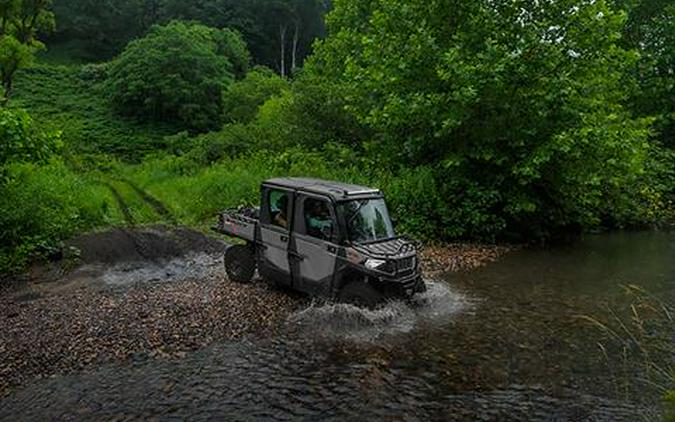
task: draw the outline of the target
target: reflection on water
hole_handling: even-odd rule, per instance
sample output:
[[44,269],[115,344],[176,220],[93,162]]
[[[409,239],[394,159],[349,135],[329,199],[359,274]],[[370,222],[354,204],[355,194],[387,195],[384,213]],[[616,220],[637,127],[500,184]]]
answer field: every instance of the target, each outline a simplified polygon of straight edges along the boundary
[[449,275],[444,282],[434,282],[421,304],[392,303],[380,311],[365,311],[342,305],[312,305],[291,317],[278,337],[220,344],[175,361],[141,363],[135,366],[108,366],[93,372],[38,382],[0,402],[0,419],[6,420],[147,418],[205,420],[436,420],[633,421],[656,414],[658,393],[639,382],[639,364],[628,368],[627,388],[617,389],[617,372],[610,369],[619,364],[599,352],[600,332],[579,318],[579,314],[601,317],[624,301],[620,284],[639,284],[665,302],[672,303],[675,298],[675,237],[664,233],[623,233],[591,237],[571,245],[546,249],[522,250],[478,271]]

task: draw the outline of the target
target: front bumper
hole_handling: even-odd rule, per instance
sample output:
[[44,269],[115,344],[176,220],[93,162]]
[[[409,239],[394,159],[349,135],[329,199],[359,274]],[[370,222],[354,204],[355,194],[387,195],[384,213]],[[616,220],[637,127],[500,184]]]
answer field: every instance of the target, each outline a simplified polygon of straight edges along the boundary
[[400,279],[396,279],[380,278],[380,284],[385,295],[391,297],[403,297],[408,298],[418,293],[422,293],[426,291],[426,285],[421,275],[419,274],[414,274],[412,276]]

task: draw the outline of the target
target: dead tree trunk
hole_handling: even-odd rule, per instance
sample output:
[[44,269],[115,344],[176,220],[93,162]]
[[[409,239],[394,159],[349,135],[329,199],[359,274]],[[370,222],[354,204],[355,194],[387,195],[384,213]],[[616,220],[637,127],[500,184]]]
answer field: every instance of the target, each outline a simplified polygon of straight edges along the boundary
[[280,25],[279,29],[280,31],[280,73],[282,77],[286,77],[286,56],[285,58],[286,50],[285,51],[286,44],[286,35],[287,29],[286,25]]
[[297,69],[297,52],[299,40],[299,36],[300,26],[299,20],[295,20],[294,23],[295,27],[293,39],[292,50],[292,58],[291,73],[294,74]]

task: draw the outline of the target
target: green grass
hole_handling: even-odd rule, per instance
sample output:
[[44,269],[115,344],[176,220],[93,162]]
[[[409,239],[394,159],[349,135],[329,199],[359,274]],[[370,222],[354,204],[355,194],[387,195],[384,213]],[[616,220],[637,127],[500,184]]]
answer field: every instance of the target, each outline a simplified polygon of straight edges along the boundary
[[0,203],[0,272],[7,272],[22,268],[34,252],[45,253],[58,246],[59,242],[78,233],[96,228],[123,224],[124,219],[110,191],[96,175],[75,174],[62,160],[55,160],[46,165],[26,164],[12,164],[7,169],[9,180],[2,185],[0,191],[3,199]]
[[420,196],[434,195],[423,190],[434,188],[426,182],[425,170],[395,174],[383,169],[364,169],[362,165],[334,160],[332,154],[291,149],[281,153],[265,150],[234,158],[225,158],[212,165],[200,167],[189,156],[157,155],[138,164],[115,161],[100,163],[100,156],[72,157],[68,164],[59,159],[48,165],[18,165],[11,167],[13,183],[2,190],[9,200],[0,207],[0,227],[12,227],[12,232],[3,233],[5,247],[0,252],[0,272],[12,266],[20,266],[31,253],[55,246],[69,237],[83,231],[116,226],[136,226],[156,224],[178,224],[204,230],[214,224],[216,212],[238,205],[259,205],[260,183],[271,177],[292,176],[308,176],[380,187],[387,196],[391,212],[398,219],[400,231],[427,237],[434,235],[419,230],[419,220],[436,211],[418,206]]
[[144,155],[164,147],[164,137],[179,131],[175,126],[167,124],[159,124],[123,118],[114,114],[110,107],[101,81],[96,79],[96,75],[88,65],[58,65],[42,63],[32,68],[20,71],[16,79],[12,107],[28,109],[38,123],[48,128],[61,130],[69,153],[101,153],[110,154],[128,161],[140,161]]

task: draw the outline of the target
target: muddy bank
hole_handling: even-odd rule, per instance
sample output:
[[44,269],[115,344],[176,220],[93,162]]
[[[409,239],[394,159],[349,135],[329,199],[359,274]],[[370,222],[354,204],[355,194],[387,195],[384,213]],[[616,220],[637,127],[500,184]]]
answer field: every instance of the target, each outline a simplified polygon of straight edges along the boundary
[[[121,229],[84,235],[69,242],[68,249],[71,254],[59,263],[34,269],[28,280],[0,294],[0,353],[3,357],[0,367],[0,397],[32,380],[89,369],[108,363],[121,363],[158,358],[181,358],[184,354],[218,342],[250,335],[263,336],[273,334],[294,311],[308,304],[308,299],[271,288],[260,279],[246,286],[227,281],[222,264],[222,255],[227,243],[185,228],[173,229],[156,227],[130,230]],[[450,270],[471,269],[495,259],[507,249],[455,245],[429,248],[424,251],[424,268],[435,274],[446,268]]]

